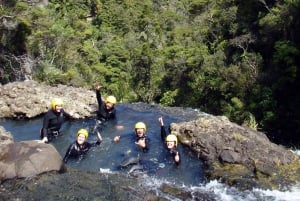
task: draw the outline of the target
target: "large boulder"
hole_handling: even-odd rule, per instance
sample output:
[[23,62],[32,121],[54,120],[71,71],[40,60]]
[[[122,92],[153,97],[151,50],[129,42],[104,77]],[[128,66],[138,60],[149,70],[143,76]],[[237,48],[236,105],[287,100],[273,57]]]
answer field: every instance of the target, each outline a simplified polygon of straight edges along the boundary
[[251,129],[240,126],[229,121],[226,117],[220,116],[215,116],[206,114],[196,120],[188,122],[174,123],[171,124],[171,132],[178,136],[181,143],[189,147],[197,153],[199,158],[206,162],[207,166],[206,171],[210,179],[221,179],[229,184],[247,188],[257,186],[268,188],[277,188],[287,186],[300,180],[300,163],[299,156],[284,147],[277,145],[269,141],[265,134]]
[[1,125],[0,127],[0,182],[8,179],[19,178],[25,178],[34,176],[42,173],[49,172],[53,171],[62,172],[66,170],[64,164],[60,155],[53,145],[43,143],[39,140],[35,141],[28,141],[14,142],[11,133],[7,132]]
[[51,171],[64,171],[64,164],[60,155],[54,147],[50,144],[46,144],[39,141],[23,141],[19,142],[4,144],[0,144],[0,181],[16,178],[25,178],[34,176],[43,173]]
[[44,85],[35,81],[26,81],[22,82],[15,82],[0,86],[0,117],[19,118],[32,118],[40,115],[46,113],[50,108],[52,98],[62,98],[64,103],[64,107],[65,111],[71,114],[75,118],[82,118],[90,116],[97,110],[97,102],[95,92],[87,89],[81,88],[77,88],[69,86],[63,85],[58,85],[54,87]]

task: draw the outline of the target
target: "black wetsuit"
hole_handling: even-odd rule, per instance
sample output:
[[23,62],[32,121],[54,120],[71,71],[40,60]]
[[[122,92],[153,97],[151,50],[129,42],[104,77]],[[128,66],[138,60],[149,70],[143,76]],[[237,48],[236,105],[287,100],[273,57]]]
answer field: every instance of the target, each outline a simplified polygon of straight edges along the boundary
[[102,143],[98,141],[96,142],[91,143],[89,142],[85,142],[80,146],[76,141],[70,145],[64,157],[64,162],[67,163],[68,159],[71,158],[78,158],[80,161],[92,146],[93,147]]
[[45,115],[43,121],[43,127],[41,131],[41,139],[43,139],[43,137],[47,137],[49,142],[59,135],[61,135],[60,129],[62,125],[66,120],[70,120],[72,118],[70,114],[66,113],[62,108],[60,112],[57,112],[51,109]]
[[115,119],[116,117],[116,110],[117,109],[113,108],[109,110],[108,111],[105,105],[105,102],[101,99],[101,95],[100,90],[96,90],[96,96],[98,104],[98,109],[97,116],[98,120],[102,121],[103,122],[110,119]]
[[149,149],[149,145],[148,147],[149,143],[149,138],[146,136],[140,137],[136,136],[135,142],[137,142],[141,139],[145,138],[145,145],[147,145],[143,148],[142,149],[144,153],[148,151]]
[[[169,149],[166,147],[174,160],[174,162],[177,164],[175,165],[179,165],[181,161],[181,158],[180,153],[177,148],[178,147],[172,148],[174,149]],[[164,143],[167,136],[167,134],[164,126],[161,126],[161,138],[163,141]],[[178,152],[179,156],[179,160],[177,163],[175,160],[175,157]]]

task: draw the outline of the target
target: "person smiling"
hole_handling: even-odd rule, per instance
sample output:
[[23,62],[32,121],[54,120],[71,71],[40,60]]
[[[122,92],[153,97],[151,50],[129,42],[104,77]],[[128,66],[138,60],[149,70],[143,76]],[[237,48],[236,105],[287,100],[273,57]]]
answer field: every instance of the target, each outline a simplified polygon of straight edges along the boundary
[[77,135],[76,139],[68,148],[64,157],[63,161],[66,163],[68,162],[69,158],[76,158],[80,161],[89,150],[90,148],[101,144],[102,140],[102,138],[100,132],[97,132],[97,136],[98,140],[95,142],[89,142],[87,141],[89,133],[88,134],[88,130],[82,128],[77,131]]
[[[146,135],[146,124],[143,122],[137,122],[134,127],[135,139],[135,143],[137,146],[137,147],[141,148],[143,152],[147,152],[149,149],[149,139]],[[113,140],[115,142],[119,142],[121,138],[121,136],[115,136]]]
[[159,121],[161,128],[161,139],[166,142],[166,147],[170,154],[174,160],[176,165],[179,165],[181,160],[180,154],[177,147],[178,145],[178,140],[176,135],[172,134],[167,135],[164,125],[163,118],[161,117],[159,117],[158,121]]
[[58,98],[54,98],[51,102],[51,108],[45,115],[43,119],[43,126],[41,130],[40,131],[40,135],[42,142],[46,143],[50,142],[54,139],[63,134],[60,130],[63,123],[68,120],[72,119],[72,116],[68,113],[63,110],[63,103],[62,99]]
[[101,122],[103,122],[111,119],[115,119],[116,117],[116,111],[115,106],[117,102],[116,97],[111,95],[106,97],[105,101],[102,100],[101,94],[100,90],[102,87],[97,81],[93,86],[96,92],[96,96],[98,104],[98,106],[97,119]]

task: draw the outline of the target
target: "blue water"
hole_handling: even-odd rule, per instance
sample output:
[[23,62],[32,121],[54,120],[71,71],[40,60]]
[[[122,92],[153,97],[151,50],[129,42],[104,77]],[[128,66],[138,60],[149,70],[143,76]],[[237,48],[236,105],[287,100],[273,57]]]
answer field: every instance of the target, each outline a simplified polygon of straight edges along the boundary
[[[181,155],[181,164],[177,167],[169,156],[160,137],[160,127],[157,118],[163,115],[165,126],[168,126],[171,122],[186,120],[177,116],[168,116],[153,108],[147,111],[143,110],[136,110],[121,104],[117,106],[117,120],[107,122],[99,129],[103,139],[102,143],[98,146],[91,149],[82,161],[69,159],[67,165],[81,170],[90,171],[96,171],[105,170],[121,172],[127,174],[131,166],[127,168],[120,168],[120,162],[131,157],[140,157],[140,164],[144,167],[143,172],[149,176],[167,180],[173,183],[185,185],[198,185],[204,182],[205,179],[202,170],[202,162],[187,148],[180,145],[179,148]],[[23,121],[2,120],[1,124],[6,130],[11,132],[14,137],[14,141],[35,140],[39,140],[39,131],[42,125],[42,118]],[[64,124],[62,130],[64,135],[51,142],[56,148],[63,158],[68,146],[76,139],[76,131],[80,128],[86,128],[90,131],[94,130],[95,118],[91,117],[86,119],[68,122]],[[134,131],[134,124],[139,121],[143,121],[147,126],[147,136],[150,138],[149,149],[148,153],[143,153],[134,143],[135,136]],[[88,141],[97,141],[96,134],[90,133]],[[118,135],[122,136],[120,142],[113,142],[113,137]]]
[[[182,187],[191,189],[195,192],[208,192],[216,197],[217,200],[228,201],[300,201],[300,183],[289,191],[276,191],[256,189],[241,191],[233,187],[214,181],[206,181],[203,172],[203,163],[188,149],[179,144],[179,148],[182,158],[182,162],[178,167],[167,157],[167,153],[160,138],[160,127],[157,120],[159,116],[163,116],[166,127],[172,122],[177,122],[188,121],[197,118],[193,110],[187,109],[183,112],[179,110],[171,113],[148,105],[146,107],[127,104],[117,104],[118,117],[116,121],[107,122],[100,130],[103,138],[101,145],[93,148],[89,151],[87,156],[82,161],[70,160],[67,165],[81,170],[98,172],[102,171],[109,172],[121,172],[127,175],[130,168],[121,169],[119,165],[123,159],[140,155],[141,159],[141,163],[145,169],[144,172],[148,177],[144,184],[154,189],[162,183],[168,182]],[[27,120],[1,120],[0,123],[6,130],[11,132],[15,141],[32,140],[39,140],[39,130],[42,125],[42,118]],[[52,142],[62,157],[63,157],[70,143],[75,140],[76,132],[79,128],[86,128],[92,131],[95,124],[95,119],[91,117],[87,119],[72,121],[64,124],[62,128],[64,135]],[[134,124],[138,121],[142,121],[146,123],[147,127],[147,134],[150,139],[150,149],[148,153],[143,153],[138,149],[134,143]],[[121,135],[121,141],[115,144],[112,140],[115,135]],[[93,134],[90,134],[89,141],[94,141],[97,137]]]

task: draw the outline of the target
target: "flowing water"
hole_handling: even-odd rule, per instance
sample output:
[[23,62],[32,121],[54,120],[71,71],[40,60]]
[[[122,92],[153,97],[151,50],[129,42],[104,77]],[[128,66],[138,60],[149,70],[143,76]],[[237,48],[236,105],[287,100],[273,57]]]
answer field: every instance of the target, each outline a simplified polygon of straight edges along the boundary
[[[189,108],[180,110],[175,108],[167,110],[159,107],[145,104],[119,104],[117,107],[117,117],[116,121],[107,122],[101,126],[100,130],[103,140],[100,146],[95,147],[90,150],[83,160],[69,160],[67,165],[84,171],[105,172],[122,172],[127,175],[130,170],[131,166],[124,168],[119,167],[121,162],[130,158],[140,157],[140,164],[143,169],[143,173],[149,176],[145,184],[152,188],[154,188],[164,182],[175,184],[183,188],[193,189],[194,192],[201,191],[208,192],[219,200],[230,201],[244,200],[249,201],[263,200],[272,201],[300,201],[300,187],[295,186],[292,190],[284,192],[278,191],[268,191],[257,189],[246,191],[240,191],[232,187],[222,184],[217,181],[207,181],[203,173],[203,169],[202,162],[187,148],[179,145],[179,149],[183,160],[179,166],[175,166],[172,160],[168,156],[160,137],[160,127],[158,123],[158,117],[163,116],[166,127],[172,122],[179,122],[191,120],[205,114]],[[14,136],[14,141],[33,140],[39,139],[39,130],[42,124],[42,117],[36,119],[19,121],[13,120],[1,120],[1,125]],[[68,122],[64,124],[62,128],[64,135],[53,141],[52,143],[63,157],[70,143],[74,142],[76,135],[76,131],[80,128],[86,128],[93,132],[95,122],[94,118],[87,119]],[[147,135],[150,139],[150,148],[147,153],[143,153],[138,149],[134,143],[134,126],[137,121],[142,121],[146,123],[147,127]],[[115,135],[121,135],[121,141],[116,143],[112,140]],[[91,131],[88,141],[96,141],[96,136]]]

